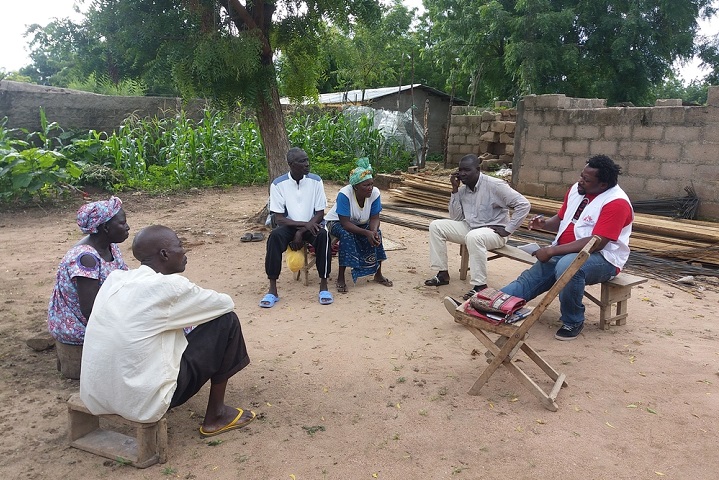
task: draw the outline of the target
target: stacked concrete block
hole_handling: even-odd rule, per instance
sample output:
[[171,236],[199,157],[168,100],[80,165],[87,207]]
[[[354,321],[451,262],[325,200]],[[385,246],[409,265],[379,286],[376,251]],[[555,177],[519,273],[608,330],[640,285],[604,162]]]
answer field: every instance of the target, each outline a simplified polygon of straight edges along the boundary
[[522,116],[514,127],[522,129],[513,134],[513,138],[522,140],[514,145],[514,168],[513,181],[521,193],[561,199],[569,186],[576,181],[589,156],[605,153],[624,169],[619,181],[632,200],[644,200],[685,196],[685,187],[693,187],[700,200],[699,218],[719,220],[719,86],[709,87],[707,106],[682,106],[680,99],[658,100],[655,107],[607,107],[604,99],[580,99],[568,98],[563,95],[533,95],[522,98],[519,109]]
[[494,163],[510,165],[514,158],[514,134],[516,127],[516,110],[508,109],[512,102],[496,102],[500,111],[492,111],[488,110],[480,111],[473,107],[453,107],[448,140],[448,164],[457,165],[462,157],[469,153],[473,153],[482,158],[484,166]]
[[660,106],[682,106],[682,100],[680,99],[657,99],[655,102],[655,106],[659,107]]

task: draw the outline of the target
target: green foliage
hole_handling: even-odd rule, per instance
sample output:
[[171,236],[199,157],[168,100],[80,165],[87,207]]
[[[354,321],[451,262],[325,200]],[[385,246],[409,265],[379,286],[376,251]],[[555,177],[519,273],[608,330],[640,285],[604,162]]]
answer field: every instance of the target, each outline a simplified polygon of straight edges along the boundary
[[248,118],[235,123],[229,122],[223,114],[205,111],[203,118],[198,122],[188,118],[184,113],[172,118],[144,120],[133,117],[128,118],[118,131],[107,139],[102,156],[109,159],[110,167],[124,173],[126,180],[125,188],[139,188],[151,190],[162,190],[200,186],[261,183],[268,181],[262,147],[257,126]]
[[33,199],[39,199],[63,193],[81,174],[80,167],[60,152],[32,146],[28,142],[12,139],[12,132],[6,128],[7,118],[3,118],[0,122],[0,200],[5,202],[17,200],[27,201]]
[[[709,69],[710,71],[704,79],[705,82],[711,85],[719,85],[719,35],[715,35],[701,38],[699,48],[698,55],[701,60],[701,66]],[[716,13],[716,9],[710,8],[705,9],[705,17],[707,18]]]
[[29,83],[33,82],[31,77],[27,76],[15,71],[7,72],[6,73],[4,69],[0,68],[0,80],[5,80],[18,82]]
[[356,158],[368,157],[375,171],[380,172],[391,172],[397,169],[405,170],[410,165],[412,155],[396,142],[384,138],[379,130],[374,128],[372,118],[362,116],[358,122],[353,122],[340,113],[336,114],[325,113],[316,118],[300,115],[291,116],[287,123],[288,135],[291,145],[299,147],[307,152],[311,162],[312,171],[326,180],[346,181],[350,171],[355,167]]
[[71,75],[85,76],[85,69],[78,60],[84,52],[92,52],[97,41],[90,36],[83,38],[83,33],[78,26],[68,19],[55,19],[43,27],[37,24],[30,25],[24,35],[29,39],[28,46],[31,64],[19,71],[30,77],[34,82],[44,85],[51,85],[66,86],[67,78]]
[[63,141],[62,137],[63,131],[57,122],[48,122],[44,109],[40,107],[39,116],[40,114],[41,131],[30,133],[27,137],[29,142],[40,142],[45,149],[50,150],[56,145],[62,145]]
[[129,79],[123,79],[116,83],[111,80],[110,77],[105,75],[98,78],[95,73],[91,73],[86,79],[73,79],[67,84],[67,88],[83,91],[106,95],[127,96],[144,96],[147,91],[147,87],[141,80]]
[[[379,21],[357,23],[353,28],[350,38],[339,39],[334,42],[340,47],[336,51],[338,68],[336,73],[338,80],[343,87],[349,89],[360,89],[381,87],[397,83],[398,73],[404,62],[411,54],[413,45],[407,35],[413,16],[400,1],[396,1],[382,16]],[[406,76],[406,83],[409,83],[409,76]]]
[[323,426],[321,425],[316,425],[314,426],[302,426],[302,429],[306,431],[306,433],[310,436],[314,436],[315,433],[319,431],[323,432],[327,429]]
[[237,36],[231,36],[218,31],[204,35],[193,42],[189,42],[179,48],[167,45],[162,48],[171,55],[173,80],[185,98],[202,97],[212,98],[218,105],[229,106],[234,105],[239,100],[243,100],[249,105],[257,105],[266,86],[271,77],[270,72],[257,61],[260,55],[261,43],[257,36],[247,32],[243,32]]
[[660,85],[651,89],[649,97],[653,104],[658,99],[682,99],[683,103],[700,105],[706,103],[709,83],[693,81],[688,85],[683,85],[681,81],[672,75]]
[[[14,139],[16,133],[6,128],[7,118],[0,125],[0,201],[40,199],[63,193],[72,188],[94,186],[110,191],[140,189],[153,192],[202,187],[238,184],[244,185],[268,182],[268,174],[258,127],[253,118],[240,113],[235,118],[219,112],[205,111],[201,119],[193,120],[181,113],[173,117],[144,119],[129,117],[118,130],[111,135],[90,131],[84,135],[70,134],[46,118],[41,109],[41,130],[27,134],[28,140]],[[377,172],[404,170],[410,163],[412,155],[395,142],[384,139],[367,116],[353,122],[340,113],[322,113],[313,115],[295,114],[288,121],[292,144],[305,149],[311,158],[312,170],[327,180],[346,180],[358,157],[368,156]]]
[[95,186],[107,191],[113,191],[119,186],[126,182],[125,176],[121,173],[105,165],[93,164],[83,165],[81,177],[77,180],[79,184],[85,187],[90,186]]
[[444,70],[457,72],[461,87],[466,86],[474,105],[486,103],[493,98],[512,99],[524,94],[564,93],[570,96],[607,98],[610,104],[629,100],[637,105],[651,104],[651,87],[660,84],[671,72],[671,66],[677,60],[690,58],[695,52],[694,41],[697,31],[697,19],[700,14],[711,10],[711,0],[642,0],[629,2],[612,0],[581,1],[553,0],[425,0],[434,38],[431,47],[441,54]]
[[469,97],[471,105],[488,103],[495,98],[507,99],[517,96],[518,82],[514,75],[505,65],[506,48],[511,32],[513,7],[516,2],[509,0],[497,1],[475,0],[469,2],[457,0],[428,0],[426,4],[427,12],[425,21],[431,28],[428,40],[429,46],[425,54],[434,57],[439,69],[445,72],[448,78],[446,89],[455,84],[459,96]]
[[419,39],[410,28],[415,15],[401,2],[396,0],[380,14],[341,25],[325,23],[318,25],[312,33],[285,39],[278,35],[281,52],[278,63],[278,70],[282,93],[297,103],[316,96],[317,90],[324,92],[373,88],[410,83],[412,78],[413,57],[417,57],[420,49]]

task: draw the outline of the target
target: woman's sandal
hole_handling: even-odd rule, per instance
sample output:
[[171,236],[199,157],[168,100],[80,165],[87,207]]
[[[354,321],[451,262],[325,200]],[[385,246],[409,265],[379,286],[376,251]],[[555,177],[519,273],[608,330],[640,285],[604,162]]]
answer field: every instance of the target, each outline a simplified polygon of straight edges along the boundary
[[382,280],[373,280],[377,283],[387,287],[391,287],[393,286],[393,282],[389,279],[386,277],[382,277]]
[[344,284],[342,284],[336,283],[336,288],[338,293],[347,293],[348,291],[346,283]]
[[449,284],[449,280],[445,280],[441,279],[436,275],[430,279],[424,281],[425,286],[440,286]]

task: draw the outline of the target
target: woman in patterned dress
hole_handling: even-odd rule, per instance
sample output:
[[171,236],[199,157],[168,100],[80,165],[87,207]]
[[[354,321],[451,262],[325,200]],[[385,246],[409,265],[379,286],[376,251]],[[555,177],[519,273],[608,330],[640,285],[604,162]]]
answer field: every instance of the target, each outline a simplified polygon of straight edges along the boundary
[[345,274],[346,268],[350,267],[353,281],[362,276],[374,275],[374,281],[388,287],[392,287],[392,281],[382,275],[381,263],[387,258],[383,245],[380,226],[379,214],[382,209],[379,189],[374,186],[371,166],[367,158],[360,158],[357,163],[357,167],[351,171],[348,185],[339,191],[335,204],[326,217],[331,235],[339,240],[339,267],[336,287],[338,292],[347,293]]
[[113,270],[119,269],[128,270],[118,246],[129,237],[129,229],[121,200],[113,196],[108,200],[85,204],[77,211],[77,223],[83,233],[88,234],[67,252],[60,262],[53,291],[48,310],[48,330],[58,342],[71,345],[83,345],[85,330],[97,292],[104,281]]

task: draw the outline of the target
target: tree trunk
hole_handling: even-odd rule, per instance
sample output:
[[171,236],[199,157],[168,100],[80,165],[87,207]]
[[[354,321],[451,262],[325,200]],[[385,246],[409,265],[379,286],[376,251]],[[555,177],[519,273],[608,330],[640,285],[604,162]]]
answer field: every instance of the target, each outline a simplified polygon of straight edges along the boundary
[[273,83],[269,90],[270,98],[261,98],[257,107],[257,116],[258,124],[264,147],[267,162],[269,179],[268,188],[272,180],[288,171],[288,166],[286,162],[286,154],[290,147],[286,131],[284,115],[282,111],[277,85]]
[[[289,143],[286,131],[284,117],[281,107],[277,85],[273,83],[270,89],[270,99],[263,97],[259,102],[256,112],[258,124],[264,147],[268,170],[268,182],[267,186],[269,195],[269,187],[273,179],[287,172],[288,168],[286,160],[286,155],[289,149]],[[263,225],[270,211],[267,204],[249,220]]]

